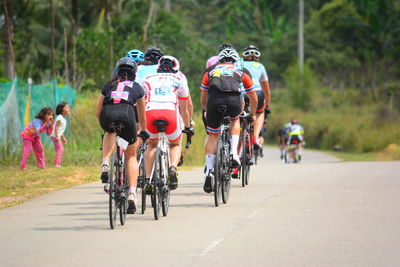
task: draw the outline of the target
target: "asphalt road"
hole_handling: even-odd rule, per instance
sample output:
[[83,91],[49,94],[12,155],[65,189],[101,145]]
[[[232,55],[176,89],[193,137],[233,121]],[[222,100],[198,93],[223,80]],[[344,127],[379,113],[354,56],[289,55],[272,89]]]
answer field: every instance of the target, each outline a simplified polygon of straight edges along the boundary
[[250,185],[242,189],[239,180],[233,181],[229,203],[215,208],[212,194],[205,194],[202,189],[203,179],[201,169],[180,172],[180,187],[172,193],[169,215],[155,222],[150,206],[144,215],[138,214],[128,216],[126,226],[119,226],[114,230],[109,229],[107,195],[103,192],[100,182],[76,187],[52,193],[20,205],[0,211],[0,266],[219,266],[400,266],[400,162],[342,162],[325,154],[305,151],[302,164],[286,164],[280,162],[277,150],[267,149],[266,155],[251,171]]

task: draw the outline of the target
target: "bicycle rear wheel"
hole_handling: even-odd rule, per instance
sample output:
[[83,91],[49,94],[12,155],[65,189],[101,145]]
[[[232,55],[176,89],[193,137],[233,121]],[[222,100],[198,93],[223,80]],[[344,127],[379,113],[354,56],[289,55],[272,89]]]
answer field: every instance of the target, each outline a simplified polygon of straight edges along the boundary
[[243,129],[242,134],[242,162],[240,170],[241,173],[240,178],[241,176],[242,187],[245,187],[246,183],[248,168],[250,167],[247,165],[248,159],[249,161],[248,156],[247,150],[249,145],[250,145],[248,135],[248,133],[246,129]]
[[146,209],[146,193],[145,189],[146,185],[144,162],[144,155],[141,156],[143,157],[139,162],[139,170],[138,183],[138,187],[140,192],[141,198],[141,212],[143,215]]
[[214,171],[214,188],[213,186],[214,192],[214,202],[216,207],[218,207],[219,206],[221,202],[222,188],[223,166],[223,158],[222,141],[218,139],[217,151],[215,164]]
[[152,199],[154,215],[155,220],[158,220],[160,216],[161,198],[161,194],[160,190],[158,186],[160,177],[160,152],[161,152],[159,148],[157,148],[156,154],[154,162],[154,169],[152,183],[153,188],[152,195],[151,194]]
[[109,217],[110,225],[111,229],[114,229],[116,225],[117,209],[118,211],[117,194],[116,183],[117,173],[118,171],[116,166],[117,156],[115,152],[112,155],[112,159],[111,164],[109,181],[110,185],[109,200]]

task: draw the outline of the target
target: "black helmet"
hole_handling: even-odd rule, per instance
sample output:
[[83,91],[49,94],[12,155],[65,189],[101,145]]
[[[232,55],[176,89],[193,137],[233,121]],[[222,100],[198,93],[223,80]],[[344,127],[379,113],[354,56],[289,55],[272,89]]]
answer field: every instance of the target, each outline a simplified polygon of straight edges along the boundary
[[117,68],[117,72],[118,76],[123,78],[128,79],[133,81],[135,78],[137,70],[137,66],[136,62],[132,59],[128,57],[126,57],[119,59],[116,66]]
[[146,62],[147,61],[149,61],[153,63],[153,64],[157,64],[159,60],[163,55],[164,57],[164,52],[160,49],[155,47],[151,47],[147,49],[144,54]]
[[243,54],[241,54],[245,57],[249,57],[252,56],[256,57],[260,57],[261,54],[259,50],[256,46],[252,45],[250,45],[246,47],[243,50]]
[[223,50],[227,48],[235,49],[233,45],[229,44],[223,44],[219,46],[218,49],[218,53],[219,53]]

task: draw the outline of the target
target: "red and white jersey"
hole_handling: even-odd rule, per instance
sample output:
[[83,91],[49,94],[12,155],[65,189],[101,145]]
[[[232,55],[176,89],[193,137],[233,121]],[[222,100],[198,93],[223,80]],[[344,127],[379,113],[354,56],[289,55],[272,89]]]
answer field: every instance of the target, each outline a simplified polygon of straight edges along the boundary
[[170,109],[175,110],[178,104],[178,99],[188,99],[189,95],[189,90],[186,78],[184,75],[182,75],[171,73],[156,73],[147,76],[142,80],[141,85],[145,89],[147,96],[147,103],[146,110],[159,109]]

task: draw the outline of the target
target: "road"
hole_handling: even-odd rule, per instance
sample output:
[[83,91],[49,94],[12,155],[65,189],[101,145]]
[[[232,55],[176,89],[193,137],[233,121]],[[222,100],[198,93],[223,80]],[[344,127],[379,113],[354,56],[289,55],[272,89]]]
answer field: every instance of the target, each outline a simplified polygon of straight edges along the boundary
[[0,266],[223,266],[400,266],[400,162],[343,162],[322,153],[305,151],[302,163],[285,165],[279,159],[278,150],[266,149],[266,155],[251,171],[251,179],[248,187],[242,188],[238,180],[234,179],[228,204],[214,208],[213,196],[202,191],[203,176],[200,169],[180,172],[180,187],[171,195],[171,204],[168,216],[155,221],[150,207],[144,215],[138,214],[128,216],[126,226],[119,226],[114,230],[109,230],[107,196],[102,190],[102,185],[98,182],[51,193],[23,204],[0,211],[1,234],[0,239]]

